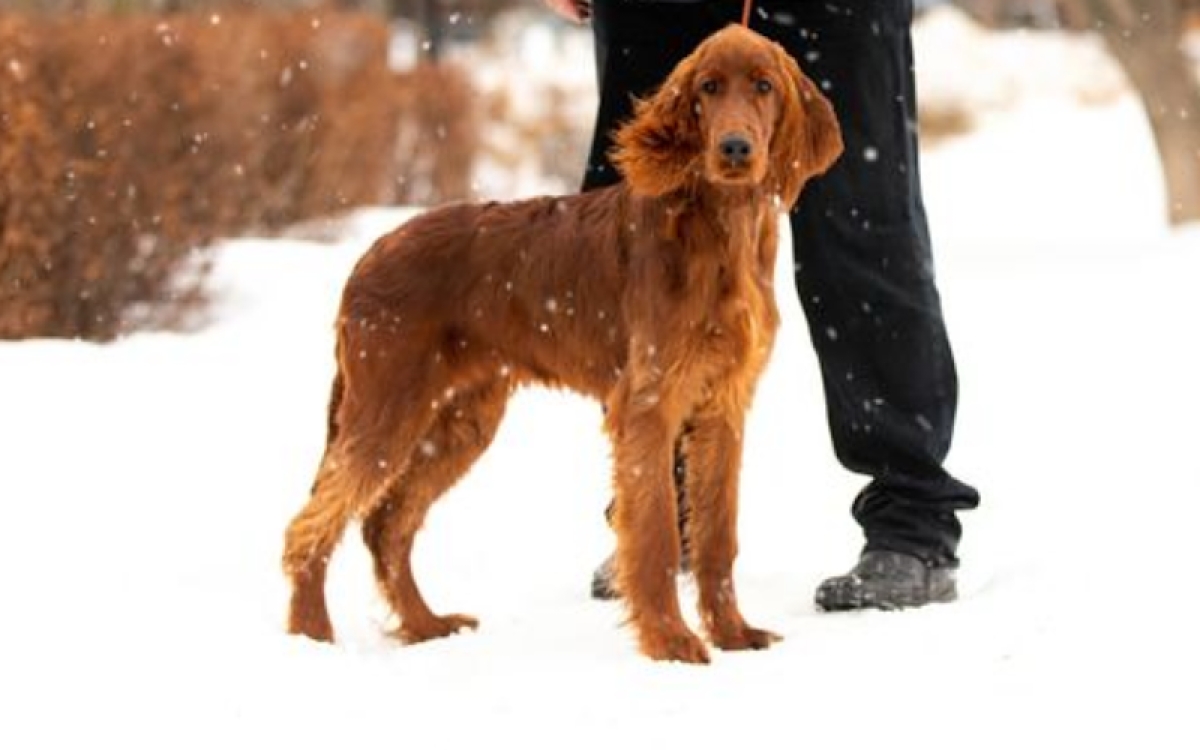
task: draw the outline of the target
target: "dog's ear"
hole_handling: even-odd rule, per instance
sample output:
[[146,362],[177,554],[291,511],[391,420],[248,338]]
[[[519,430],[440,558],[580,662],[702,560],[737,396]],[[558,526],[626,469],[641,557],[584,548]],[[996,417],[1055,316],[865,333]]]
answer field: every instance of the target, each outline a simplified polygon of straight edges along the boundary
[[772,138],[769,180],[779,196],[782,204],[788,211],[795,204],[804,185],[810,178],[823,173],[833,164],[843,151],[841,132],[832,105],[815,84],[802,72],[794,59],[780,45],[773,45],[776,62],[788,83],[779,124]]
[[694,57],[689,57],[680,63],[668,78],[650,98],[635,102],[633,119],[624,125],[615,133],[612,160],[634,193],[649,196],[661,196],[682,188],[694,173],[702,147],[694,94]]

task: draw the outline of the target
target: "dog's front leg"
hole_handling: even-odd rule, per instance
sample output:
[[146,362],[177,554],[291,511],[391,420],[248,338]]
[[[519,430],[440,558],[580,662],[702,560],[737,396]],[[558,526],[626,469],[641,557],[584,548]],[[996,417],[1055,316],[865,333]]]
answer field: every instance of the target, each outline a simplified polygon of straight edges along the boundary
[[738,488],[742,449],[743,412],[740,407],[723,409],[717,400],[702,414],[694,418],[684,446],[687,475],[685,493],[691,504],[688,533],[691,541],[692,566],[699,592],[699,608],[706,630],[714,645],[723,650],[763,649],[780,638],[776,634],[747,625],[739,609],[733,579],[733,566],[737,553]]
[[617,584],[644,653],[653,659],[708,664],[709,658],[705,644],[686,626],[681,615],[675,578],[680,564],[680,546],[673,474],[674,437],[678,429],[661,403],[647,403],[646,399],[624,398],[610,405],[608,414],[609,430],[613,440],[616,499],[614,525],[617,536]]

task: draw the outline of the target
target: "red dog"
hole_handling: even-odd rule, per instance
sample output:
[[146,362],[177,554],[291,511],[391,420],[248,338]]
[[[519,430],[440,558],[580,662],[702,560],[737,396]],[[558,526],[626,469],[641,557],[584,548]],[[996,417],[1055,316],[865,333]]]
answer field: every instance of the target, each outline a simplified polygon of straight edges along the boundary
[[779,213],[794,203],[806,179],[825,171],[842,151],[841,135],[829,103],[780,46],[743,27],[731,26],[702,43],[617,134],[615,159],[625,183],[580,195],[498,204],[448,206],[425,213],[380,239],[358,264],[346,285],[338,319],[337,371],[330,405],[328,443],[309,501],[287,530],[284,566],[293,586],[288,630],[326,641],[334,637],[323,594],[327,562],[350,520],[360,518],[382,592],[400,619],[398,636],[412,644],[478,624],[466,615],[435,616],[420,595],[409,564],[413,542],[429,507],[459,479],[490,444],[513,389],[528,382],[567,387],[602,400],[614,452],[618,583],[643,652],[654,659],[707,663],[706,647],[681,618],[675,581],[681,555],[672,454],[682,435],[695,574],[704,626],[713,644],[722,649],[765,648],[776,636],[748,625],[738,610],[732,581],[743,426],[757,380],[767,361],[779,319],[773,289]]

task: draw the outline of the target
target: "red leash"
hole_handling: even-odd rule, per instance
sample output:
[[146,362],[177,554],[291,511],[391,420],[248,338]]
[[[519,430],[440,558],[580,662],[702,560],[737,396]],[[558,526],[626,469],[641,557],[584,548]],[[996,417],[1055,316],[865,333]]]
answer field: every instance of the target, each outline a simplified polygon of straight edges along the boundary
[[753,4],[753,0],[744,0],[742,19],[740,24],[749,29],[750,15]]

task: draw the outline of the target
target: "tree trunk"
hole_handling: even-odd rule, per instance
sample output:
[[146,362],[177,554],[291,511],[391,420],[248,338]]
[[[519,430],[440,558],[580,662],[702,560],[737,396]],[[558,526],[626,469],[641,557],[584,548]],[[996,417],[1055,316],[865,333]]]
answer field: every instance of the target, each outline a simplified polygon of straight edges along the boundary
[[1200,220],[1200,86],[1183,50],[1184,15],[1179,0],[1071,0],[1073,19],[1100,33],[1139,95],[1147,114],[1159,154],[1167,192],[1169,221],[1174,224]]
[[442,22],[442,13],[439,0],[421,0],[418,4],[419,23],[424,30],[425,38],[422,47],[423,57],[429,61],[436,64],[441,58],[444,32]]

